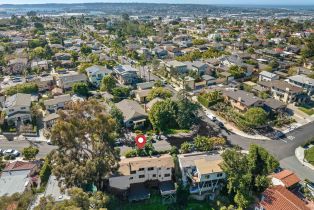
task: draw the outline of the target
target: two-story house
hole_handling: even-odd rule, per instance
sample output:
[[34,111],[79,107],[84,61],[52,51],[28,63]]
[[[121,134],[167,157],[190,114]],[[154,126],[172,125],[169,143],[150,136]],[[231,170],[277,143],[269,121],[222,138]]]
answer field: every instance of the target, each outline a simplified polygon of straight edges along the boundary
[[167,72],[168,70],[171,74],[173,70],[175,73],[182,74],[189,72],[188,71],[187,65],[185,63],[178,61],[174,60],[172,61],[166,62],[166,66]]
[[208,64],[204,63],[205,62],[197,61],[192,62],[186,61],[188,62],[183,62],[186,64],[188,69],[193,71],[197,73],[197,74],[201,76],[205,74],[205,73],[208,69],[209,68]]
[[77,72],[69,72],[65,74],[58,74],[56,77],[56,82],[57,86],[61,88],[66,90],[71,89],[74,84],[80,82],[86,82],[87,80],[87,78],[85,74],[81,74]]
[[268,81],[279,80],[279,75],[266,71],[262,71],[259,75],[259,81]]
[[215,192],[215,190],[220,189],[223,185],[226,175],[222,170],[220,166],[223,160],[219,154],[211,154],[203,152],[195,152],[197,153],[182,154],[178,155],[178,159],[181,172],[182,176],[182,181],[184,186],[189,186],[189,191],[191,194],[202,195]]
[[254,96],[254,94],[241,90],[224,90],[223,93],[223,95],[226,101],[228,101],[231,105],[232,107],[236,108],[240,111],[246,111],[250,108],[255,107],[259,107],[263,106],[263,101],[261,98]]
[[309,99],[308,95],[305,94],[302,88],[293,85],[287,82],[280,80],[276,80],[272,81],[267,81],[269,82],[261,81],[257,83],[263,88],[267,89],[271,94],[274,99],[281,101],[285,103],[291,103],[295,102],[301,104],[307,102]]
[[112,72],[112,70],[105,68],[107,67],[96,65],[94,65],[85,69],[86,72],[89,80],[91,84],[92,84],[97,87],[99,87],[101,82],[103,78],[104,77],[111,74]]
[[313,95],[314,93],[314,79],[312,79],[304,75],[295,75],[287,78],[289,83],[301,88],[303,88],[305,92],[309,95]]
[[[171,155],[167,154],[162,155],[149,157],[141,157],[127,158],[123,159],[119,162],[119,166],[118,173],[114,175],[109,178],[109,183],[110,189],[114,192],[122,193],[128,191],[128,197],[130,201],[148,199],[150,196],[149,191],[146,189],[145,184],[150,184],[160,186],[164,183],[171,182],[172,180],[172,172],[174,167],[174,163]],[[171,189],[170,192],[175,194],[175,189]]]
[[120,65],[114,67],[113,71],[115,74],[115,76],[120,84],[128,85],[132,85],[136,84],[139,78],[138,77],[138,70],[129,65]]
[[71,100],[71,96],[68,94],[63,95],[56,96],[52,99],[49,99],[44,101],[44,105],[47,111],[51,112],[49,113],[53,113],[57,112],[58,109],[63,109],[65,106],[67,102],[68,104]]
[[7,97],[4,103],[3,110],[4,111],[6,115],[5,119],[14,123],[15,124],[17,124],[17,122],[24,122],[31,121],[31,113],[30,109],[31,105],[31,95],[29,94],[17,93],[17,94]]
[[126,127],[131,128],[131,127],[135,128],[139,127],[143,127],[146,121],[148,116],[144,109],[140,104],[133,100],[125,99],[121,101],[117,103],[116,102],[116,107],[122,112],[124,119],[124,123]]

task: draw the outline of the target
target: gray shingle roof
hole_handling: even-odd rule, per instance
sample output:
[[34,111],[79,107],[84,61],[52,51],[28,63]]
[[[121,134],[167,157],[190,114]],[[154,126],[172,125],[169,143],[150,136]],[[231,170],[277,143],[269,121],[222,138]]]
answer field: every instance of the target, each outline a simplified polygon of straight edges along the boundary
[[10,96],[6,99],[5,106],[7,108],[18,106],[30,106],[31,104],[31,94],[29,94],[17,93],[17,94]]
[[147,114],[146,114],[144,109],[136,102],[132,100],[126,99],[125,99],[116,104],[117,108],[122,111],[125,121],[126,121],[130,120],[134,118],[145,117],[147,117]]

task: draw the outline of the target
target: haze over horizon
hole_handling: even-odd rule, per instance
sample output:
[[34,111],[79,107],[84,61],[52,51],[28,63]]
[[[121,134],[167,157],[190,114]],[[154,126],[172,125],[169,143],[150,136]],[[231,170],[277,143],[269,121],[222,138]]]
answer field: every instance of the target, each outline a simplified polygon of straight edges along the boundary
[[62,0],[1,0],[0,5],[3,4],[35,4],[58,3],[64,3],[68,4],[73,3],[94,3],[96,2],[101,3],[99,2],[108,3],[163,3],[186,4],[225,4],[240,5],[244,4],[253,5],[314,5],[314,1],[312,0],[300,0],[296,2],[295,0],[277,0],[275,3],[274,0],[256,0],[252,2],[252,0],[66,0],[68,1]]

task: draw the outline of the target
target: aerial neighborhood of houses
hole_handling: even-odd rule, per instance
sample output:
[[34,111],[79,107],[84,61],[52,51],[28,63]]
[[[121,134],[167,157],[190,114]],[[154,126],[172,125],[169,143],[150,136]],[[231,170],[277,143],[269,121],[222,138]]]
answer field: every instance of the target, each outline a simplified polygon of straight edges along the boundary
[[[3,13],[0,5],[0,209],[31,209],[42,210],[65,209],[146,209],[206,209],[305,210],[314,209],[314,16],[309,10],[304,14],[277,9],[254,10],[247,19],[240,7],[230,11],[219,13],[220,17],[210,16],[201,9],[199,15],[194,7],[178,6],[174,15],[168,15],[160,4],[160,11],[148,9],[144,4],[130,4],[128,8],[119,8],[115,14],[94,12],[65,14],[69,11],[82,11],[71,8],[61,13],[46,9],[35,10],[28,8],[19,12],[12,8]],[[136,15],[135,10],[141,13],[151,11],[150,15]]]

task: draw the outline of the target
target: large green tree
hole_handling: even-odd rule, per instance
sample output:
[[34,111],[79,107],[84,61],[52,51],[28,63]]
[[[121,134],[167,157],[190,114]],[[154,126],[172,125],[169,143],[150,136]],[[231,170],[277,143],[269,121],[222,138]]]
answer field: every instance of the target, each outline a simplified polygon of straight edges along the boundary
[[69,191],[69,195],[72,197],[68,200],[66,200],[59,202],[55,201],[53,198],[49,197],[42,197],[40,200],[39,204],[35,208],[35,210],[64,210],[68,209],[75,210],[81,209],[79,210],[103,209],[106,209],[106,205],[108,205],[110,198],[110,197],[102,192],[98,191],[93,193],[88,193],[84,192],[81,188],[71,188]]
[[79,83],[75,83],[72,88],[73,92],[74,93],[78,95],[84,96],[88,96],[89,94],[89,89],[87,84],[83,82],[77,82]]
[[93,183],[99,190],[103,187],[102,182],[103,178],[114,171],[117,167],[118,155],[113,148],[113,140],[116,135],[115,130],[116,122],[96,100],[89,100],[89,101],[70,103],[67,111],[59,111],[60,118],[53,127],[51,133],[51,137],[53,144],[57,146],[56,150],[52,152],[51,162],[53,162],[52,169],[58,180],[64,183],[66,187],[78,186],[82,186]]
[[234,198],[235,203],[237,204],[239,208],[243,209],[247,208],[252,201],[252,197],[253,193],[259,193],[265,190],[269,185],[269,181],[267,177],[273,171],[279,166],[279,162],[270,154],[263,148],[257,145],[251,145],[249,149],[249,154],[242,153],[239,149],[228,149],[222,154],[223,162],[221,166],[223,170],[227,176],[227,187],[228,191]]
[[116,82],[114,78],[112,77],[114,76],[109,75],[104,77],[103,77],[100,88],[102,90],[100,91],[105,91],[112,92],[113,88],[117,87],[116,86]]
[[166,98],[170,98],[172,95],[171,91],[168,90],[163,88],[164,87],[155,87],[157,88],[153,88],[149,93],[147,97],[148,102],[149,101],[157,97],[165,99]]
[[39,149],[36,147],[30,146],[25,148],[24,148],[22,152],[23,155],[26,160],[30,160],[35,159],[36,155],[39,153]]
[[255,128],[253,127],[257,127],[265,125],[267,121],[267,116],[268,116],[266,112],[262,108],[258,107],[253,107],[255,108],[251,108],[244,114],[244,118],[246,122],[248,125],[249,126]]

